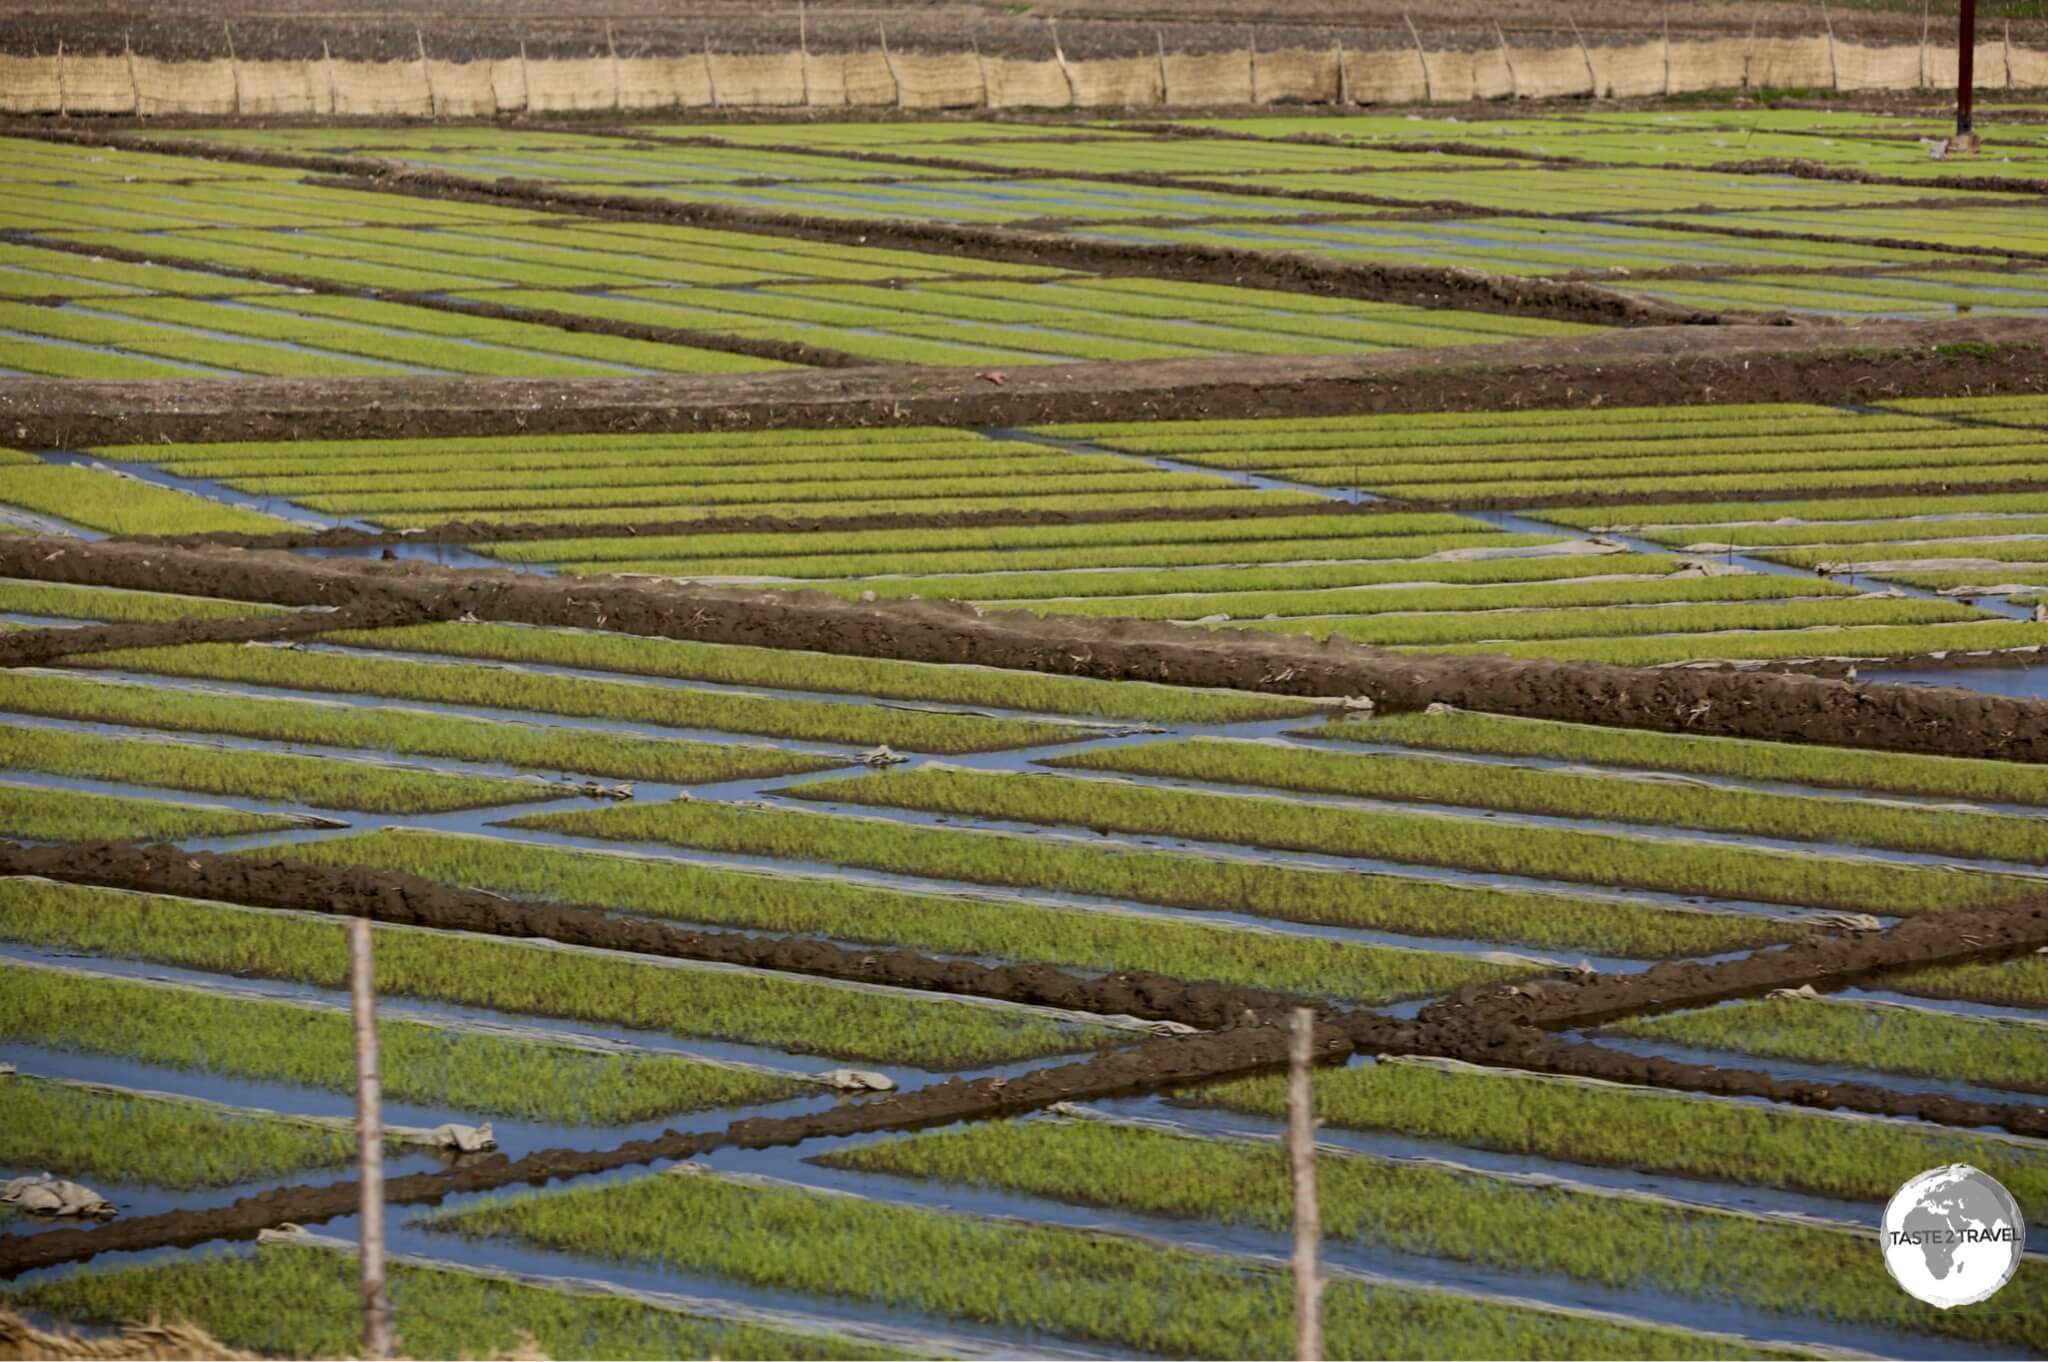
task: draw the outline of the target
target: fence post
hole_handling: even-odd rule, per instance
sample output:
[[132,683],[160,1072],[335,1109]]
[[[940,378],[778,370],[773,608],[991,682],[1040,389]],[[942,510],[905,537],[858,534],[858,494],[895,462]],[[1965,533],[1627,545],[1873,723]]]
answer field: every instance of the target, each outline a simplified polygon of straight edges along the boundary
[[1341,107],[1349,104],[1347,71],[1345,65],[1345,51],[1341,36],[1335,38],[1335,51],[1337,74],[1337,102]]
[[134,110],[138,118],[143,114],[139,85],[133,57],[131,35],[128,31],[124,31],[124,60],[130,84]]
[[1743,88],[1755,88],[1755,84],[1751,78],[1751,64],[1753,60],[1757,21],[1757,17],[1753,11],[1751,28],[1745,46]]
[[1260,104],[1258,62],[1258,52],[1256,44],[1256,28],[1248,25],[1247,36],[1249,58],[1249,79],[1251,100],[1254,105]]
[[623,107],[622,84],[622,73],[611,21],[607,19],[605,25],[608,49],[614,80],[614,111]]
[[1294,1230],[1292,1264],[1296,1321],[1296,1357],[1299,1362],[1318,1362],[1322,1353],[1320,1302],[1322,1286],[1319,1264],[1320,1221],[1314,1162],[1315,1130],[1312,1108],[1311,1066],[1315,1015],[1311,1008],[1294,1008],[1291,1033],[1286,1138],[1292,1174],[1294,1197]]
[[985,59],[979,50],[978,40],[970,36],[970,45],[976,60],[982,95],[981,106],[985,109],[992,108],[992,94]]
[[1664,71],[1663,94],[1668,97],[1672,92],[1672,81],[1671,44],[1669,28],[1669,0],[1664,0],[1662,11],[1663,49],[1663,61]]
[[1520,99],[1519,83],[1501,25],[1496,20],[1492,22],[1496,30],[1497,39],[1510,80],[1511,97]]
[[1163,106],[1171,106],[1170,86],[1168,79],[1167,56],[1162,29],[1155,29],[1158,57],[1159,79],[1161,94],[1161,102]]
[[716,109],[723,107],[717,84],[712,50],[708,34],[704,46],[705,69],[708,89],[711,97],[712,107]]
[[1069,107],[1078,107],[1078,89],[1071,70],[1068,65],[1058,38],[1056,19],[1049,19],[1048,23],[1053,44],[1056,61],[1060,68],[1069,91]]
[[905,93],[903,84],[894,62],[886,40],[886,28],[878,23],[878,37],[882,54],[896,91],[896,106],[900,109],[905,107]]
[[438,119],[442,114],[442,106],[435,89],[430,67],[424,47],[423,34],[420,28],[416,25],[416,48],[421,62],[423,79],[429,95],[430,109],[430,116]]
[[1599,84],[1597,74],[1590,56],[1590,52],[1573,16],[1568,14],[1567,18],[1581,51],[1583,60],[1588,71],[1590,96],[1597,100],[1599,96]]
[[807,35],[807,7],[803,0],[799,0],[799,43],[801,84],[804,106],[808,109],[812,104],[809,80],[809,69]]
[[1821,0],[1821,11],[1826,31],[1830,61],[1831,81],[1832,88],[1837,92],[1841,90],[1835,40],[1832,28],[1831,17],[1825,0]]
[[64,44],[60,38],[57,45],[56,62],[56,73],[58,92],[58,110],[60,117],[68,115],[68,104],[64,65]]
[[385,1283],[383,1165],[378,1039],[375,1019],[370,922],[357,916],[350,920],[351,998],[357,1068],[357,1127],[359,1166],[361,1242],[360,1263],[365,1357],[376,1359],[390,1358],[392,1351],[392,1316]]
[[1411,16],[1404,10],[1404,20],[1415,45],[1422,73],[1424,89],[1424,100],[1426,104],[1433,103],[1433,89],[1426,54]]
[[243,111],[243,104],[238,62],[233,44],[231,26],[224,18],[223,26],[227,47],[234,93],[234,114],[239,117]]

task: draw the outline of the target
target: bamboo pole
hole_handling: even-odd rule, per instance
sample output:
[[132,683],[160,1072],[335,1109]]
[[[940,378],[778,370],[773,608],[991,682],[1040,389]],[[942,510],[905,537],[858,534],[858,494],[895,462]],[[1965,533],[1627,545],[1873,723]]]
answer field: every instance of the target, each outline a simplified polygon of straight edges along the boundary
[[1295,1008],[1291,1034],[1286,1139],[1292,1173],[1294,1196],[1294,1230],[1292,1264],[1296,1313],[1296,1357],[1299,1362],[1318,1362],[1322,1355],[1320,1300],[1323,1284],[1319,1267],[1320,1222],[1314,1163],[1315,1127],[1312,1111],[1311,1063],[1315,1017],[1312,1008]]
[[350,921],[351,997],[357,1067],[357,1132],[359,1163],[361,1253],[360,1257],[364,1355],[374,1360],[392,1356],[392,1313],[386,1288],[381,1104],[378,1041],[376,1029],[370,922],[359,916]]
[[1411,16],[1405,10],[1403,16],[1415,47],[1422,73],[1425,104],[1433,102],[1432,84],[1425,51]]

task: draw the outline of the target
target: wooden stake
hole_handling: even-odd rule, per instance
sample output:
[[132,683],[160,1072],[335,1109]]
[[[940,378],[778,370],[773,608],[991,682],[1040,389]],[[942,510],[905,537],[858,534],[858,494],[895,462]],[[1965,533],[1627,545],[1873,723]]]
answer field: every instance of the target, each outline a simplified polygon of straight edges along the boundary
[[1841,89],[1834,37],[1831,20],[1826,1],[1822,0],[1821,11],[1826,31],[1830,62],[1832,88],[1837,91]]
[[1318,1362],[1322,1354],[1320,1303],[1322,1284],[1319,1266],[1320,1219],[1314,1167],[1315,1123],[1312,1112],[1311,1068],[1315,1017],[1312,1008],[1294,1009],[1291,1035],[1286,1138],[1294,1189],[1294,1232],[1292,1261],[1296,1314],[1296,1357],[1299,1362]]
[[1164,41],[1163,30],[1155,29],[1155,36],[1157,45],[1159,81],[1162,105],[1170,106],[1171,102],[1167,68],[1167,54]]
[[807,36],[807,11],[805,0],[799,0],[798,8],[799,16],[799,39],[801,79],[804,105],[808,109],[811,104],[811,97],[809,81]]
[[430,115],[436,118],[441,116],[442,111],[440,102],[436,94],[424,44],[423,35],[420,28],[416,26],[416,47],[422,66],[423,79],[428,90],[430,105]]
[[1596,100],[1599,96],[1598,77],[1591,59],[1589,50],[1574,18],[1568,14],[1567,19],[1582,53],[1582,58],[1588,71],[1590,96]]
[[981,106],[985,109],[992,108],[992,94],[985,60],[979,50],[978,41],[970,35],[970,46],[976,60],[982,95]]
[[128,31],[124,31],[124,59],[128,76],[130,81],[134,111],[139,117],[143,113],[138,80],[133,57],[131,35]]
[[1928,0],[1923,0],[1923,25],[1920,49],[1919,88],[1925,89],[1929,86],[1927,61],[1930,17]]
[[357,1134],[359,1153],[361,1251],[360,1255],[364,1350],[366,1358],[383,1359],[392,1356],[392,1314],[386,1289],[381,1105],[378,1041],[375,1013],[370,922],[358,916],[350,921],[351,997],[357,1067]]
[[1669,28],[1669,0],[1664,0],[1662,11],[1664,78],[1663,93],[1668,97],[1672,92],[1672,81],[1671,48]]
[[64,65],[64,44],[60,38],[57,46],[56,63],[56,72],[59,101],[59,117],[68,116],[68,105]]
[[1048,23],[1054,48],[1056,62],[1060,67],[1069,92],[1069,107],[1076,106],[1078,102],[1078,90],[1071,70],[1068,65],[1058,38],[1056,19],[1049,19]]
[[1345,59],[1345,51],[1340,35],[1335,41],[1335,49],[1337,76],[1337,101],[1340,106],[1350,104]]
[[710,40],[707,34],[704,49],[707,83],[713,108],[723,107],[717,84]]
[[234,93],[234,112],[238,116],[242,113],[243,105],[238,64],[232,39],[232,32],[228,21],[224,20],[223,27],[226,40]]
[[1520,99],[1519,84],[1505,36],[1496,19],[1493,23],[1502,56],[1510,78],[1511,96]]
[[609,56],[614,77],[614,110],[622,108],[622,77],[620,61],[617,51],[611,22],[607,19],[605,26]]
[[1254,105],[1260,103],[1259,90],[1258,55],[1256,43],[1256,29],[1248,26],[1247,38],[1248,42],[1250,87],[1251,99]]
[[1404,11],[1404,19],[1416,48],[1423,77],[1425,103],[1433,103],[1433,94],[1426,54],[1411,16]]

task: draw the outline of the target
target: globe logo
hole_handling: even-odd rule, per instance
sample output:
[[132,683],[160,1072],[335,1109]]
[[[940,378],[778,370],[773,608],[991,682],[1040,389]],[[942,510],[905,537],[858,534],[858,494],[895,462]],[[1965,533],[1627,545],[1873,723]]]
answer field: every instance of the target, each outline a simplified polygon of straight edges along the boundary
[[1908,1180],[1887,1204],[1882,1221],[1882,1247],[1887,1268],[1902,1289],[1921,1301],[1945,1310],[1978,1302],[1992,1296],[2013,1276],[2021,1260],[2027,1238],[2016,1200],[1998,1181],[1970,1165],[1955,1164],[1926,1171]]

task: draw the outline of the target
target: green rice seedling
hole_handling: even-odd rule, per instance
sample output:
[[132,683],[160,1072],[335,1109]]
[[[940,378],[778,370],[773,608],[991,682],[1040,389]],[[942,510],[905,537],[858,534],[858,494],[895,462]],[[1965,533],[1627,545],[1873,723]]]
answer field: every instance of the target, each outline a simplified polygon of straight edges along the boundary
[[[1555,536],[1494,534],[1445,536],[1354,536],[1336,539],[1268,540],[1238,545],[1139,545],[1070,549],[799,556],[783,553],[750,558],[652,558],[588,562],[565,560],[576,575],[598,572],[648,572],[671,576],[793,578],[810,585],[813,579],[907,572],[991,575],[978,594],[1000,595],[1009,592],[1013,573],[1075,569],[1094,572],[1110,568],[1139,568],[1327,560],[1416,560],[1446,550],[1477,547],[1504,549],[1561,543]],[[1428,581],[1432,574],[1412,570],[1435,564],[1411,563],[1411,574]],[[860,584],[863,590],[889,586],[886,578]],[[1316,570],[1304,567],[1296,575],[1297,580]],[[1178,580],[1166,589],[1181,589]]]
[[[546,1357],[645,1358],[874,1359],[900,1355],[845,1338],[692,1314],[624,1296],[538,1286],[451,1268],[421,1266],[401,1259],[390,1263],[387,1279],[399,1345],[409,1357],[502,1357],[531,1345]],[[112,1325],[150,1319],[189,1320],[224,1345],[276,1357],[309,1359],[353,1355],[361,1349],[359,1264],[354,1255],[315,1246],[270,1242],[248,1255],[222,1252],[47,1279],[6,1293],[10,1304],[79,1323]]]
[[2048,771],[2022,763],[1644,731],[1449,710],[1387,714],[1366,720],[1337,720],[1299,732],[1299,736],[1443,751],[1529,757],[1762,781],[1778,781],[1870,792],[1934,795],[1980,801],[2048,805]]
[[2048,957],[2038,953],[2014,959],[1994,962],[1936,966],[1890,972],[1873,977],[1883,987],[1905,993],[1936,998],[1951,998],[2019,1007],[2048,1008]]
[[[1857,468],[1812,471],[1748,471],[1694,475],[1600,476],[1598,495],[1605,498],[1640,495],[1708,496],[1748,494],[1781,496],[1835,491],[1867,493],[1935,486],[1942,488],[2048,482],[2048,469],[2040,460],[2038,447],[2032,447],[2026,460],[2012,457],[1998,463],[1919,465],[1882,471]],[[1554,498],[1582,501],[1590,498],[1584,475],[1573,473],[1545,480],[1485,481],[1392,481],[1377,479],[1369,484],[1374,491],[1403,498],[1469,505],[1527,503]]]
[[[703,1173],[659,1175],[628,1183],[498,1200],[430,1215],[434,1228],[628,1262],[658,1262],[767,1289],[810,1292],[1132,1348],[1149,1354],[1282,1356],[1291,1344],[1291,1292],[1286,1274],[1249,1262],[1100,1233],[1001,1221],[785,1187],[756,1185]],[[1328,1283],[1322,1301],[1325,1342],[1333,1356],[1516,1356],[1556,1349],[1572,1356],[1720,1356],[1734,1348],[1727,1341],[1666,1329],[1341,1278]]]
[[1649,555],[1617,554],[1598,557],[1540,556],[1445,562],[1440,560],[1342,562],[1276,566],[1228,566],[1173,569],[922,576],[805,583],[808,587],[850,597],[872,592],[881,599],[911,596],[982,601],[1000,598],[1005,606],[1018,607],[1055,598],[1070,601],[1184,592],[1294,591],[1394,585],[1468,585],[1560,581],[1611,573],[1665,575],[1671,567],[1670,560]]
[[[1897,1288],[1867,1232],[1764,1220],[1747,1215],[1453,1171],[1418,1162],[1319,1151],[1315,1168],[1322,1232],[1334,1240],[1368,1242],[1376,1249],[1558,1276],[1617,1290],[1642,1290],[1736,1302],[1768,1312],[1907,1328],[1964,1338],[2039,1345],[2048,1329],[2005,1302],[1966,1313],[1923,1309],[1902,1320]],[[1152,1215],[1241,1225],[1278,1236],[1293,1226],[1293,1196],[1287,1152],[1278,1142],[1221,1140],[1093,1120],[997,1121],[820,1155],[819,1163],[961,1186],[984,1187]],[[2014,1286],[2026,1301],[2048,1293],[2048,1265],[2037,1263]]]
[[1356,617],[1257,624],[1253,627],[1308,633],[1315,638],[1335,636],[1383,646],[1431,647],[1495,640],[1613,639],[1736,630],[1792,631],[1854,625],[1891,626],[1981,621],[1982,614],[1957,602],[1916,598],[1890,599],[1847,598],[1815,601],[1759,600],[1728,604],[1701,603],[1623,608],[1538,609]]
[[[836,480],[771,484],[681,482],[620,488],[570,489],[543,487],[498,488],[465,493],[462,489],[303,495],[299,503],[322,512],[374,514],[438,511],[447,514],[477,515],[505,511],[664,506],[699,507],[834,503],[845,500],[850,487]],[[1142,471],[1038,477],[1034,475],[919,479],[873,479],[858,487],[863,498],[997,498],[1028,499],[1063,495],[1163,493],[1195,489],[1238,491],[1233,484],[1201,475]]]
[[423,813],[531,802],[549,797],[546,787],[533,782],[458,775],[365,762],[208,746],[182,741],[132,739],[0,723],[0,769],[33,770],[70,777],[330,808],[396,813]]
[[1141,682],[1109,682],[996,669],[834,656],[761,647],[708,644],[584,631],[457,623],[335,633],[328,638],[358,647],[403,649],[501,661],[527,662],[727,684],[840,693],[917,702],[1001,707],[1053,714],[1159,722],[1223,723],[1317,712],[1318,703],[1281,697],[1180,688]]
[[281,607],[212,598],[53,583],[0,579],[0,610],[5,612],[109,622],[157,622],[193,618],[216,619],[249,617],[280,612]]
[[1929,626],[1880,626],[1763,630],[1677,635],[1438,645],[1424,651],[1465,654],[1496,654],[1596,661],[1622,666],[1649,666],[1706,659],[1755,661],[1836,658],[1880,660],[1930,654],[1963,654],[2039,648],[2048,641],[2048,627],[2028,621],[1988,621]]
[[0,1128],[0,1166],[41,1169],[63,1176],[182,1190],[226,1186],[344,1163],[354,1155],[356,1142],[346,1129],[226,1112],[198,1102],[68,1085],[23,1075],[0,1078],[10,1117]]
[[91,529],[117,534],[179,534],[231,531],[266,533],[288,528],[285,520],[215,503],[187,493],[149,484],[104,470],[75,466],[44,465],[10,470],[1,495],[7,503]]
[[190,645],[95,654],[80,664],[180,676],[352,694],[707,729],[864,746],[883,744],[900,749],[958,753],[1054,743],[1086,735],[1072,725],[778,698],[520,672],[511,669],[220,645]]
[[[2017,901],[2036,894],[2035,882],[2018,877],[1893,864],[1557,827],[1502,825],[1477,818],[1346,809],[1261,797],[1142,786],[1125,782],[1017,776],[927,765],[917,770],[812,783],[791,790],[798,797],[1151,836],[1164,836],[1342,856],[1358,856],[1550,879],[1883,913],[1909,913]],[[582,826],[639,810],[608,810],[596,815],[561,814],[568,827]]]
[[[2048,1168],[2033,1147],[1982,1134],[1894,1122],[1879,1122],[1786,1106],[1715,1100],[1650,1088],[1588,1083],[1448,1062],[1385,1060],[1315,1073],[1315,1111],[1331,1127],[1385,1131],[1501,1153],[1791,1191],[1852,1201],[1885,1203],[1904,1180],[1929,1167],[1964,1161],[1992,1173],[2010,1188],[2031,1217],[2048,1208]],[[1285,1114],[1285,1076],[1267,1075],[1206,1086],[1177,1095],[1179,1102],[1279,1118]]]
[[1315,751],[1250,741],[1199,738],[1187,741],[1084,751],[1048,760],[1052,766],[1327,794],[1705,830],[2013,861],[2048,862],[2048,819],[1888,805],[1773,793],[1416,757]]
[[[650,519],[650,507],[657,508],[661,519],[695,519],[714,527],[723,516],[801,516],[839,518],[902,514],[933,516],[954,512],[1009,510],[1021,505],[1030,509],[1069,511],[1139,511],[1150,515],[1165,510],[1225,514],[1234,509],[1327,504],[1327,498],[1317,494],[1264,491],[1225,484],[1190,490],[1137,492],[1035,492],[1030,495],[935,496],[920,498],[909,495],[856,500],[736,503],[720,508],[700,508],[686,499],[623,505],[492,510],[489,519],[503,523],[600,526],[638,523]],[[395,528],[438,526],[448,521],[453,513],[446,509],[378,513],[371,517],[378,524]],[[638,566],[614,565],[609,571],[639,571]],[[1551,542],[1538,535],[1535,542]]]
[[[1854,588],[1826,582],[1813,583],[1775,575],[1759,574],[1653,580],[1546,581],[1527,584],[1466,587],[1427,586],[1408,589],[1369,587],[1354,589],[1169,594],[1155,597],[1125,596],[1043,601],[997,599],[987,603],[995,607],[1023,606],[1045,614],[1081,614],[1145,619],[1206,620],[1220,615],[1242,620],[1273,616],[1363,615],[1390,626],[1417,625],[1421,620],[1376,619],[1397,612],[1467,612],[1474,628],[1515,628],[1519,615],[1562,614],[1564,608],[1581,610],[1609,605],[1638,606],[1699,602],[1771,601],[1784,598],[1850,594]],[[1004,586],[998,578],[987,585],[1000,592]]]
[[[1426,981],[1432,962],[1392,948],[1238,928],[1016,901],[917,893],[858,885],[840,879],[732,870],[443,834],[386,829],[294,847],[294,858],[334,865],[372,865],[472,888],[698,922],[783,933],[815,933],[832,939],[1093,970],[1148,970],[1175,977],[1380,1003]],[[1445,988],[1471,975],[1465,963],[1448,957],[1437,960]]]
[[1642,1039],[1671,1041],[1692,1047],[1960,1080],[2033,1092],[2048,1092],[2048,1032],[2037,1024],[1950,1015],[1908,1007],[1822,1000],[1769,998],[1616,1023],[1611,1030]]
[[[443,714],[155,687],[19,669],[0,673],[0,710],[70,719],[256,738],[272,741],[369,749],[665,783],[693,784],[809,773],[842,764],[838,759],[749,744],[718,744],[632,737],[604,731],[452,717]],[[524,784],[503,793],[506,800],[543,798],[547,790]],[[321,782],[349,773],[346,763],[321,766]]]
[[[568,1018],[855,1059],[957,1068],[1073,1052],[1114,1043],[1120,1035],[1104,1028],[1058,1022],[1023,1011],[846,987],[779,974],[669,966],[609,953],[551,949],[544,944],[379,928],[377,951],[378,988],[387,997],[413,997],[509,1012]],[[98,891],[89,916],[78,912],[77,901],[10,888],[0,910],[0,930],[18,940],[230,974],[263,976],[337,989],[348,984],[343,923],[171,898]]]
[[[1089,894],[1199,910],[1227,911],[1322,925],[1512,942],[1651,957],[1709,953],[1760,940],[1787,940],[1805,930],[1796,923],[1736,915],[1670,912],[1635,904],[1253,862],[771,808],[678,801],[609,811],[604,816],[534,815],[518,824],[614,840],[664,842],[703,849],[860,867],[943,880]],[[1436,991],[1449,971],[1492,977],[1507,967],[1432,952],[1385,957],[1385,989],[1404,995]],[[1395,964],[1413,965],[1403,978],[1391,974]]]
[[[436,471],[386,469],[341,475],[306,471],[229,479],[241,490],[290,496],[300,499],[402,490],[411,493],[554,489],[632,494],[644,487],[672,486],[695,471],[694,466],[635,461],[506,469],[497,465]],[[952,480],[969,489],[985,481],[995,485],[1023,478],[1114,476],[1130,473],[1131,462],[1112,456],[1093,457],[1037,452],[1013,460],[1006,456],[996,465],[985,449],[976,457],[938,457],[928,461],[903,459],[869,462],[850,454],[827,468],[811,462],[785,463],[766,461],[720,466],[704,475],[717,481],[698,484],[716,499],[729,490],[755,489],[754,496],[778,496],[791,487],[802,491],[831,482],[863,490],[879,480]]]
[[[66,974],[0,962],[10,1001],[0,1032],[15,1043],[128,1058],[163,1066],[347,1093],[354,1088],[353,1026],[347,1014],[134,980]],[[394,1101],[565,1124],[616,1124],[684,1111],[778,1100],[805,1090],[796,1080],[665,1055],[622,1055],[387,1018],[378,1026],[384,1093]]]
[[[2048,535],[2048,516],[2021,516],[1982,518],[1714,526],[1704,532],[1696,528],[1675,527],[1651,530],[1643,537],[1682,547],[1705,538],[1745,548],[1811,548],[1815,553],[1845,545],[1878,545],[1866,553],[1882,555],[1921,556],[1906,546],[1913,541],[1945,542],[1974,537]],[[1968,545],[1955,545],[1958,554],[1971,552]],[[1837,550],[1833,558],[1848,556]]]
[[[1244,517],[1213,520],[1133,520],[1068,524],[790,534],[762,533],[616,536],[493,545],[492,555],[514,561],[550,561],[558,558],[592,562],[663,557],[696,558],[844,555],[893,552],[909,555],[935,551],[1042,549],[1079,547],[1215,543],[1240,548],[1264,539],[1341,538],[1367,531],[1374,536],[1491,533],[1482,523],[1443,513],[1398,513]],[[838,446],[820,445],[811,454],[837,458]],[[606,454],[603,458],[641,459],[653,456],[638,453]],[[714,457],[729,460],[745,451],[721,450]],[[972,454],[979,445],[958,452]],[[535,458],[563,458],[539,453]]]
[[158,841],[227,837],[306,826],[309,820],[290,815],[252,813],[226,808],[0,782],[0,835],[50,842],[82,842],[125,840]]
[[110,348],[76,348],[53,345],[34,340],[0,338],[0,368],[46,377],[92,379],[99,381],[199,376],[207,371],[195,367],[126,353]]
[[[1863,560],[1892,562],[1963,557],[2000,562],[2038,563],[2048,552],[2048,541],[2035,540],[1973,541],[1958,542],[1938,537],[1905,542],[1881,544],[1862,549],[1824,544],[1811,547],[1770,548],[1758,554],[1768,560],[1798,567],[1816,567]],[[1996,566],[1976,570],[1980,574],[1999,571]]]
[[1545,520],[1591,529],[1625,526],[1649,527],[1723,524],[1728,522],[1809,521],[1877,521],[1912,516],[2023,513],[2048,513],[2048,492],[1938,496],[1900,496],[1866,495],[1786,501],[1688,502],[1582,508],[1545,509]]

